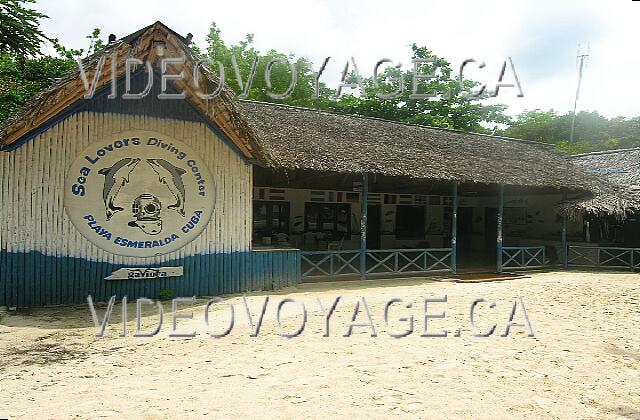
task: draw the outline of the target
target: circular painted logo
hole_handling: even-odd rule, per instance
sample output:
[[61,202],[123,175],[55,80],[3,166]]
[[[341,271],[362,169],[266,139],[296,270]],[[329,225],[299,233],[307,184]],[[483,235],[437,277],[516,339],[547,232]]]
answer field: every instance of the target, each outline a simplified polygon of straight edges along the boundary
[[73,163],[68,173],[65,186],[64,203],[67,214],[76,228],[93,244],[111,253],[128,256],[147,257],[169,253],[182,247],[197,237],[207,225],[212,215],[214,203],[214,182],[202,158],[186,144],[162,134],[148,131],[126,131],[90,145]]

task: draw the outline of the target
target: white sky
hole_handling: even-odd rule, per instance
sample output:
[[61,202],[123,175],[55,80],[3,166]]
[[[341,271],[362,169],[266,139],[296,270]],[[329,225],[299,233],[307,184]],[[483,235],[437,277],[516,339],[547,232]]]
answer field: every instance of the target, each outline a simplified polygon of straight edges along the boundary
[[271,48],[312,59],[317,69],[326,55],[333,57],[321,80],[336,88],[344,62],[354,55],[361,74],[371,76],[375,62],[383,57],[401,62],[404,68],[411,68],[409,44],[413,42],[427,46],[437,55],[448,59],[456,69],[464,59],[472,57],[487,62],[484,69],[469,72],[468,76],[494,86],[503,60],[512,57],[524,92],[524,98],[517,98],[515,89],[502,89],[497,101],[509,105],[509,114],[515,114],[525,109],[553,108],[563,113],[572,109],[577,79],[576,52],[579,43],[585,51],[589,43],[589,55],[578,109],[595,110],[608,117],[640,115],[638,72],[640,65],[640,30],[640,3],[629,0],[484,0],[394,0],[390,1],[340,0],[203,1],[39,0],[35,7],[49,16],[42,26],[46,34],[60,39],[63,45],[76,48],[87,48],[87,36],[95,26],[101,28],[105,38],[111,32],[121,37],[159,20],[181,34],[193,33],[196,45],[204,46],[210,23],[214,20],[222,30],[223,39],[229,44],[240,41],[247,32],[255,34],[255,46],[263,52]]

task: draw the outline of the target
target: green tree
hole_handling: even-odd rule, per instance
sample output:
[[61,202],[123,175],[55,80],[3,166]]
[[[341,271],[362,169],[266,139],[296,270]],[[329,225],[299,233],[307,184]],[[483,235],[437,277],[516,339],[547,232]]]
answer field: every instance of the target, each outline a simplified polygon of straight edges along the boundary
[[26,7],[26,4],[30,4],[35,3],[35,0],[0,0],[0,53],[23,57],[40,55],[40,48],[42,43],[49,40],[39,28],[40,20],[48,17],[41,13]]
[[552,109],[547,111],[537,109],[526,111],[519,114],[512,123],[505,131],[506,135],[513,137],[547,143],[554,144],[558,141],[564,139],[558,137],[558,115],[556,111]]
[[640,115],[632,118],[627,119],[623,117],[616,117],[609,120],[609,125],[605,133],[604,146],[607,149],[623,148],[640,147]]
[[22,60],[3,53],[0,57],[0,122],[5,120],[8,116],[20,109],[26,101],[50,85],[58,78],[62,76],[75,66],[75,61],[65,58],[46,56]]
[[[76,66],[74,57],[83,55],[84,49],[68,49],[61,45],[56,38],[45,38],[55,46],[58,56],[41,55],[39,48],[34,52],[33,57],[26,57],[18,54],[14,51],[0,53],[0,122],[4,121],[12,114],[17,111],[32,97],[53,84],[56,80],[63,76]],[[88,37],[90,44],[86,54],[90,54],[104,46],[104,42],[100,39],[100,30],[96,27]]]
[[[464,80],[462,88],[449,63],[443,58],[434,57],[430,50],[414,43],[411,47],[413,52],[412,60],[434,60],[434,63],[424,63],[418,66],[417,74],[436,74],[433,78],[426,80],[417,79],[415,91],[419,94],[436,94],[435,100],[423,99],[412,99],[414,68],[403,71],[395,67],[387,67],[378,77],[377,84],[373,77],[363,78],[360,83],[364,87],[365,95],[344,95],[334,101],[327,101],[322,105],[337,112],[358,114],[415,124],[478,132],[491,132],[497,129],[498,124],[507,124],[511,120],[504,113],[506,105],[486,105],[481,102],[488,97],[488,93],[484,92],[476,97],[464,97],[463,94],[477,91],[480,83],[472,80]],[[353,71],[346,82],[357,83],[357,78]],[[391,98],[382,96],[394,92],[398,92],[401,87],[401,92]],[[491,124],[494,128],[488,129]]]
[[[263,54],[253,46],[254,35],[249,34],[236,45],[227,45],[222,38],[220,28],[213,22],[207,40],[206,55],[216,70],[220,62],[224,68],[226,83],[238,94],[247,93],[248,99],[324,109],[339,113],[364,115],[409,123],[443,127],[469,131],[488,132],[487,125],[507,124],[510,120],[504,113],[506,105],[484,105],[481,101],[489,95],[485,93],[471,100],[464,98],[449,63],[439,57],[434,65],[426,64],[418,70],[425,75],[437,68],[435,79],[418,81],[418,92],[445,94],[447,98],[441,96],[439,100],[411,99],[412,70],[403,70],[387,66],[379,77],[381,83],[376,83],[373,77],[362,78],[360,82],[365,94],[343,94],[336,98],[333,91],[320,82],[316,98],[315,76],[312,64],[308,60],[273,50]],[[295,63],[297,82],[291,95],[284,99],[273,98],[269,93],[284,93],[291,83],[291,70],[287,65],[279,63],[272,67],[272,88],[268,87],[265,80],[265,70],[269,62],[275,59],[285,59]],[[422,59],[432,58],[432,53],[427,48],[412,44],[413,58]],[[402,93],[391,99],[379,98],[375,93],[388,94],[399,88],[397,83],[393,82],[403,77]],[[465,79],[463,91],[473,91],[480,83]],[[246,85],[257,57],[257,62],[251,88],[245,92]],[[345,82],[354,84],[358,81],[355,72],[351,71]],[[240,86],[233,63],[233,56],[243,82]]]
[[[594,111],[581,111],[576,116],[576,122],[573,142],[570,152],[575,153],[623,148],[640,147],[640,117],[629,118],[617,117],[609,119]],[[503,130],[501,134],[513,137],[553,144],[565,151],[569,151],[569,141],[573,113],[559,115],[553,110],[545,111],[536,109],[519,114],[509,127]]]
[[[89,40],[89,46],[87,50],[87,56],[91,55],[97,51],[99,51],[105,47],[105,42],[100,38],[101,30],[100,28],[94,28],[91,34],[84,37]],[[72,50],[72,55],[74,54],[81,55],[83,50]]]
[[[253,100],[282,103],[299,106],[314,106],[314,74],[309,61],[303,58],[296,59],[293,55],[281,53],[273,49],[262,55],[253,45],[254,36],[248,33],[243,40],[234,45],[227,45],[221,37],[221,32],[215,23],[212,23],[207,39],[206,56],[210,61],[214,71],[218,71],[220,62],[224,68],[225,82],[230,87],[238,94]],[[296,78],[295,89],[287,98],[280,100],[275,99],[268,94],[282,94],[288,90],[292,82],[292,71],[289,65],[282,63],[273,64],[271,68],[271,88],[268,87],[265,78],[265,71],[269,61],[278,59],[286,60],[290,63],[295,63]],[[247,91],[247,86],[256,59],[257,59],[253,73],[253,79]],[[236,70],[236,65],[242,81],[240,85]],[[323,84],[322,89],[326,94],[326,88]],[[233,62],[235,56],[235,67]]]

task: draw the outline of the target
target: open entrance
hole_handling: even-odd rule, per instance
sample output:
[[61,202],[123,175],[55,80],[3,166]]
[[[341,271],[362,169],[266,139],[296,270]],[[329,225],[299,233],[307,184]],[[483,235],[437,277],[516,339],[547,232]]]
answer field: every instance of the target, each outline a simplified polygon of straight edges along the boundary
[[484,245],[482,251],[483,258],[486,263],[490,262],[494,265],[496,264],[497,246],[497,221],[498,213],[497,208],[485,208],[484,229]]
[[[464,273],[477,272],[482,273],[545,266],[546,251],[555,245],[553,241],[562,227],[550,209],[556,201],[557,192],[510,187],[505,199],[497,185],[460,184],[455,187],[450,181],[423,180],[377,175],[343,174],[297,170],[281,171],[256,167],[254,171],[254,248],[293,248],[300,251],[301,278],[334,278],[415,275],[456,270]],[[503,204],[503,233],[502,263],[499,269],[497,251],[498,207]],[[452,246],[453,204],[457,204],[456,247]],[[361,228],[365,215],[361,214],[362,205],[367,203],[365,244],[361,242]]]
[[475,257],[473,250],[473,209],[470,207],[460,207],[458,210],[457,237],[457,248],[458,262],[459,266],[463,268],[475,265],[474,262]]
[[[494,271],[496,267],[496,254],[497,210],[493,208],[471,207],[459,207],[457,213],[457,265],[459,270],[464,271],[476,271],[480,272],[489,271]],[[483,211],[485,224],[484,229],[484,237],[480,236],[480,232],[474,232],[475,218],[479,220]],[[444,214],[446,226],[450,226],[450,218],[451,208],[446,208]]]

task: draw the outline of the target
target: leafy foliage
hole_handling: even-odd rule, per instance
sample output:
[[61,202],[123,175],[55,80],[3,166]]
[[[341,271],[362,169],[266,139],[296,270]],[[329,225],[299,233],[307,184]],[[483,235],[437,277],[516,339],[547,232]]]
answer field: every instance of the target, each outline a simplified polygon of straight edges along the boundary
[[[506,105],[484,105],[480,101],[487,97],[485,93],[474,99],[464,99],[449,63],[445,59],[437,58],[434,64],[425,64],[418,70],[422,74],[432,73],[436,69],[436,78],[418,81],[416,90],[421,93],[436,93],[447,97],[440,96],[437,100],[411,99],[413,76],[413,69],[403,71],[395,67],[386,67],[378,79],[362,77],[352,70],[344,82],[363,87],[363,95],[343,94],[337,97],[334,92],[321,82],[318,87],[319,95],[315,96],[315,75],[311,64],[308,60],[272,50],[262,55],[253,45],[254,36],[248,33],[239,44],[227,46],[221,37],[221,30],[213,22],[207,40],[206,54],[212,62],[214,70],[220,62],[224,66],[225,80],[237,94],[245,93],[248,99],[324,109],[339,113],[364,115],[409,123],[443,127],[468,131],[487,132],[486,124],[506,124],[510,120],[504,113]],[[264,77],[266,66],[273,59],[287,59],[291,62],[295,62],[297,83],[291,96],[283,100],[270,97],[269,92],[285,93],[291,82],[291,69],[283,64],[275,64],[272,69],[272,89],[268,87]],[[428,59],[433,57],[432,52],[425,47],[412,44],[413,59]],[[257,62],[251,88],[245,92],[246,85],[256,58]],[[472,91],[480,84],[467,79],[464,83],[464,91]],[[402,93],[391,99],[382,99],[379,94],[388,94],[401,88]],[[234,55],[243,82],[241,87],[238,81],[232,59]]]
[[46,56],[23,60],[5,53],[0,56],[0,122],[5,120],[9,115],[21,108],[27,100],[49,86],[57,79],[70,70],[76,64],[71,60],[66,58]]
[[[424,63],[403,72],[395,67],[388,67],[379,75],[377,84],[373,77],[361,79],[366,95],[359,97],[347,95],[337,101],[327,103],[327,106],[337,112],[354,113],[415,124],[478,132],[489,132],[486,125],[507,124],[510,120],[504,113],[507,105],[485,105],[480,102],[489,96],[486,91],[474,98],[464,98],[461,93],[470,93],[477,89],[480,83],[466,79],[461,89],[448,60],[434,57],[431,51],[414,43],[411,47],[413,52],[412,59],[417,60],[433,59],[434,63]],[[416,79],[414,91],[418,94],[429,94],[438,95],[432,99],[412,98],[415,74],[435,74],[434,78],[426,80]],[[381,96],[400,89],[401,93],[391,98]],[[347,81],[356,83],[357,79],[353,73]]]
[[[281,94],[287,91],[292,82],[292,70],[290,66],[283,63],[274,64],[271,68],[271,89],[267,84],[264,76],[267,65],[272,60],[287,60],[291,63],[295,63],[295,72],[297,81],[293,93],[287,98],[276,102],[290,105],[305,106],[313,106],[317,103],[313,99],[314,89],[314,74],[309,61],[303,58],[295,60],[294,56],[282,53],[272,49],[263,55],[253,47],[254,36],[248,33],[244,39],[235,45],[227,46],[221,37],[221,31],[214,22],[207,37],[206,56],[211,60],[213,70],[218,70],[219,63],[223,65],[225,82],[237,93],[253,100],[272,102],[276,101],[268,93]],[[250,88],[247,87],[254,63],[257,58],[253,79],[250,84]],[[233,62],[234,58],[243,84],[240,85]],[[323,92],[327,93],[326,87],[323,86]]]
[[21,57],[40,55],[40,47],[42,43],[48,39],[39,28],[39,21],[47,16],[34,10],[27,8],[25,4],[30,4],[35,2],[35,0],[0,0],[0,53],[13,55]]
[[[47,37],[38,29],[39,21],[47,17],[44,14],[25,8],[22,3],[33,3],[32,0],[19,1],[13,0],[0,0],[0,123],[6,119],[24,105],[26,101],[55,82],[59,78],[63,76],[75,66],[74,57],[83,55],[84,50],[68,49],[61,45],[57,39]],[[90,54],[104,46],[104,42],[100,38],[100,31],[97,27],[87,38],[90,44],[86,54]],[[59,56],[48,56],[41,53],[42,43],[51,42]]]
[[[576,116],[576,123],[573,144],[571,148],[572,153],[636,147],[640,147],[640,117],[629,118],[617,117],[609,119],[595,112],[580,111]],[[573,114],[558,115],[554,110],[545,111],[537,109],[520,113],[513,123],[501,133],[508,136],[547,143],[554,144],[563,150],[569,151],[569,141]]]

